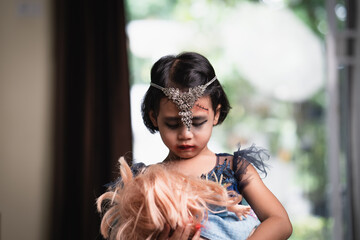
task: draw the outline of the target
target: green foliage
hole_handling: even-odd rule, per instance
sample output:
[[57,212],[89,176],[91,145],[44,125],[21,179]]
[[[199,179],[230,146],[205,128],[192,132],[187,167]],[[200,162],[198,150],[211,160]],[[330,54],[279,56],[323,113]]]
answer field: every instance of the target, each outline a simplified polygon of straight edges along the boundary
[[324,240],[331,239],[329,235],[329,234],[331,227],[331,221],[325,218],[315,217],[306,217],[306,218],[299,220],[297,220],[292,222],[293,226],[293,233],[290,239],[291,240]]
[[288,7],[293,10],[294,13],[316,34],[320,37],[324,39],[324,30],[326,33],[326,26],[324,26],[326,22],[326,17],[325,0],[288,0],[287,3]]
[[308,197],[313,204],[315,213],[321,215],[325,215],[326,211],[325,207],[326,199],[327,172],[325,159],[326,151],[326,131],[324,122],[325,120],[324,103],[325,101],[324,90],[308,101],[297,105],[296,119],[297,127],[297,133],[299,140],[295,155],[294,160],[298,167],[299,173],[302,176],[299,182],[303,187]]
[[172,18],[173,11],[174,9],[177,5],[179,1],[179,0],[170,1],[168,0],[143,0],[139,1],[133,0],[128,0],[127,2],[126,0],[127,17],[128,21],[140,19],[153,18],[163,18],[167,19]]
[[130,69],[134,69],[130,72],[130,83],[131,85],[135,83],[149,83],[150,81],[150,73],[149,68],[150,70],[152,66],[152,62],[147,58],[142,58],[135,55],[130,52],[128,53],[129,65]]

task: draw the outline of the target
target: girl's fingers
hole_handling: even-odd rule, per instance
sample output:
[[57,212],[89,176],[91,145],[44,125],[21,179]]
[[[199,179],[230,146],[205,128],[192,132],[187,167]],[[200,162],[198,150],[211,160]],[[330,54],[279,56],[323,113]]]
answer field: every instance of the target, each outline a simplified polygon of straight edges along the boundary
[[173,234],[169,239],[170,240],[187,240],[189,237],[192,227],[192,226],[193,225],[189,224],[184,227],[177,227]]
[[164,240],[168,239],[168,238],[170,231],[170,226],[167,224],[165,224],[164,229],[159,235],[157,238],[157,240]]
[[187,240],[189,237],[191,230],[192,226],[193,225],[190,224],[186,225],[186,226],[183,232],[181,240],[182,239]]
[[172,240],[184,239],[182,237],[182,236],[185,229],[185,227],[182,227],[178,226],[175,230],[170,238],[167,239]]
[[199,240],[200,238],[201,229],[198,229],[194,235],[192,239],[193,240]]
[[[167,223],[164,227],[164,229],[159,235],[157,238],[157,240],[186,240],[188,239],[192,229],[192,224],[189,224],[183,227],[178,226],[170,237],[169,238],[170,231],[170,227]],[[198,229],[194,235],[192,239],[195,240],[200,239],[200,229]]]

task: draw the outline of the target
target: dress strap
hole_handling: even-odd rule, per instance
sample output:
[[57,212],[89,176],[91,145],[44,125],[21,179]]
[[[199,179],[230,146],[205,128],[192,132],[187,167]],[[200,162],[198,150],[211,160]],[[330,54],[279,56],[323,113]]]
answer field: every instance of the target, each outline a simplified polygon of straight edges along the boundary
[[219,154],[215,154],[216,156],[216,165],[214,166],[218,166],[219,164],[220,159],[219,161],[220,157]]
[[[222,165],[226,162],[227,164],[229,160],[229,157],[232,157],[232,155],[227,153],[218,153],[216,154],[217,158],[216,166],[221,165]],[[221,159],[224,158],[224,160]],[[232,166],[231,164],[230,166]]]

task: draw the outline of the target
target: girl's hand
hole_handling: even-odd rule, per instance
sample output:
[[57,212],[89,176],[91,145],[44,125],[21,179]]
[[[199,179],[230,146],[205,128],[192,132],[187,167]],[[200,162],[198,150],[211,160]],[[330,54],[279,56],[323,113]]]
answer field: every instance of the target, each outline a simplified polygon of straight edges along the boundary
[[[171,236],[169,236],[170,232],[170,226],[166,224],[163,231],[160,234],[157,239],[158,240],[188,240],[192,226],[193,225],[189,224],[184,227],[177,227]],[[197,230],[192,239],[193,240],[199,240],[200,238],[200,230],[201,229]]]
[[287,213],[285,209],[280,202],[265,185],[256,170],[252,165],[247,166],[247,171],[243,177],[249,180],[247,185],[244,187],[243,194],[244,197],[250,205],[261,222],[254,233],[247,239],[251,240],[259,239],[270,239],[278,240],[287,239],[291,236],[292,230],[292,226]]

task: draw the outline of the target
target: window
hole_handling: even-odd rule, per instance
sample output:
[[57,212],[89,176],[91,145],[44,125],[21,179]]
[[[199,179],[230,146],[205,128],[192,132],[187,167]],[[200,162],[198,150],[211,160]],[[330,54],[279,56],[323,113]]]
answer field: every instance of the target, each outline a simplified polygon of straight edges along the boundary
[[[338,63],[336,54],[328,54],[329,38],[327,21],[326,17],[330,7],[323,0],[313,1],[283,1],[279,0],[245,1],[208,1],[204,0],[190,1],[127,0],[128,15],[129,57],[131,69],[132,120],[134,137],[134,160],[149,163],[161,161],[168,154],[158,134],[151,135],[143,125],[140,113],[140,101],[149,86],[151,65],[160,57],[167,54],[176,54],[182,51],[196,51],[205,55],[212,63],[229,97],[233,108],[229,116],[222,125],[215,128],[210,147],[214,152],[233,152],[240,143],[243,148],[253,144],[269,149],[272,156],[270,174],[263,180],[280,200],[287,210],[293,223],[294,231],[291,239],[337,239],[334,225],[334,198],[336,210],[340,208],[341,220],[346,220],[340,229],[345,233],[340,236],[350,240],[353,235],[354,214],[351,209],[355,208],[353,189],[359,184],[352,174],[348,173],[355,162],[349,158],[354,155],[354,144],[348,136],[354,125],[354,96],[347,94],[353,90],[355,73],[359,75],[358,66],[342,64],[334,76],[341,85],[341,91],[336,93],[336,101],[340,101],[343,111],[340,116],[336,116],[336,112],[328,103],[334,100],[329,83],[326,79],[331,75],[326,70],[331,62]],[[332,6],[337,18],[337,27],[345,29],[348,17],[347,6],[340,1]],[[333,188],[337,186],[349,194],[334,196]],[[338,155],[332,158],[328,155],[337,149]],[[338,135],[328,130],[332,127],[339,130]],[[334,180],[337,176],[343,180],[334,185]],[[342,204],[352,207],[343,209]],[[343,161],[339,166],[339,155]],[[353,81],[349,82],[351,74]]]

